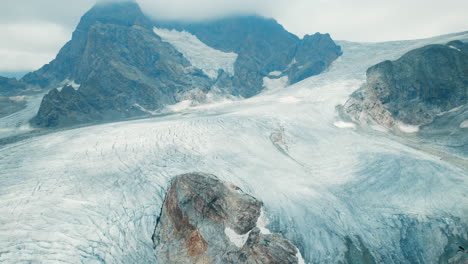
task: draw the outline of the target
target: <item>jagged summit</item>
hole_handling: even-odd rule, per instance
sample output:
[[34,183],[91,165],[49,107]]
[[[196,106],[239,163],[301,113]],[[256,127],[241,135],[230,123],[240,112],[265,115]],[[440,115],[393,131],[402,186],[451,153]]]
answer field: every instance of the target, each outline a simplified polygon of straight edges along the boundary
[[[139,26],[150,30],[152,27],[151,22],[142,12],[138,4],[132,1],[125,2],[101,2],[96,4],[87,12],[83,15],[76,29],[73,33],[72,38],[59,52],[56,58],[48,64],[45,65],[37,71],[25,75],[22,80],[31,84],[49,88],[55,88],[61,84],[65,80],[73,80],[80,83],[85,79],[87,74],[93,70],[91,65],[87,65],[83,58],[90,54],[85,54],[86,48],[90,44],[89,39],[93,40],[98,27],[103,27],[111,25],[124,27]],[[95,54],[96,57],[102,54]]]
[[158,26],[171,29],[186,30],[197,36],[202,41],[212,47],[227,52],[237,52],[241,51],[248,41],[259,40],[269,43],[273,45],[287,49],[294,45],[299,39],[297,36],[289,32],[273,18],[268,18],[257,15],[241,15],[196,22],[177,22],[157,21],[155,22]]
[[[166,105],[174,104],[184,100],[193,100],[202,101],[209,92],[213,91],[224,96],[236,96],[246,98],[259,94],[265,87],[264,78],[269,77],[271,72],[281,72],[272,78],[288,78],[293,83],[321,72],[333,62],[341,53],[341,48],[325,35],[317,35],[317,39],[326,38],[325,42],[305,39],[301,40],[293,34],[287,31],[273,19],[268,19],[256,16],[241,16],[189,24],[178,23],[164,26],[190,32],[166,32],[165,40],[159,35],[164,34],[155,27],[161,27],[145,15],[136,2],[106,2],[97,4],[83,16],[71,39],[60,51],[54,60],[37,71],[24,76],[23,81],[47,89],[52,89],[73,83],[80,84],[80,88],[73,95],[73,100],[56,92],[46,96],[37,116],[33,120],[33,126],[61,126],[100,121],[108,121],[144,115],[160,110]],[[86,109],[80,109],[75,105],[86,105]]]
[[152,23],[143,13],[141,9],[138,4],[134,1],[126,1],[124,2],[99,2],[82,17],[80,22],[77,28],[77,31],[81,30],[85,30],[97,22],[105,24],[110,24],[126,26],[131,26],[136,25],[148,28],[152,28]]

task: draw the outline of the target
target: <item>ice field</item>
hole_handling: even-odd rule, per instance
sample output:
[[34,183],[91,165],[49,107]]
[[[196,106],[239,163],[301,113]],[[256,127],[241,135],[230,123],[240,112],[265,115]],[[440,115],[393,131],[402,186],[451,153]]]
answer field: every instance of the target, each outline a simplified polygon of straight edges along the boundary
[[[429,39],[368,44],[339,41],[344,53],[327,72],[282,89],[271,89],[250,99],[233,101],[228,100],[185,108],[166,116],[85,127],[43,135],[0,146],[0,263],[156,263],[151,239],[166,190],[172,177],[184,173],[197,171],[214,174],[224,180],[235,184],[265,203],[265,213],[269,220],[268,229],[281,232],[300,249],[306,263],[336,263],[353,257],[347,248],[354,247],[373,256],[378,263],[438,263],[441,255],[455,263],[463,263],[456,251],[459,244],[468,242],[468,169],[443,160],[438,156],[410,147],[384,132],[368,130],[340,120],[334,107],[344,103],[349,95],[363,84],[367,67],[386,59],[395,59],[412,49],[431,43],[445,43],[451,40],[468,38],[468,32]],[[0,128],[22,133],[17,124],[25,125],[24,121],[11,122],[11,117],[0,118]],[[17,116],[29,119],[35,113],[28,108]]]

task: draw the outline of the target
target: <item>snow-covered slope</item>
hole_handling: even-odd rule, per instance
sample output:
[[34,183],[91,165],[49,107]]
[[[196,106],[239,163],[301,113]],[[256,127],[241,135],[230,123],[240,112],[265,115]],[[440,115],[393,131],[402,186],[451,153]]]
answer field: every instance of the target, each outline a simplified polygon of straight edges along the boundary
[[336,263],[341,260],[358,259],[367,252],[379,263],[437,263],[440,257],[460,261],[455,248],[468,240],[467,168],[454,165],[436,156],[399,143],[384,133],[366,131],[340,123],[334,106],[344,103],[349,95],[363,83],[367,67],[385,59],[394,59],[411,49],[435,42],[445,43],[452,39],[468,38],[468,33],[423,40],[369,44],[341,42],[345,54],[325,73],[305,80],[290,87],[269,91],[247,100],[197,106],[169,116],[81,128],[41,136],[0,147],[0,263],[154,263],[154,254],[151,238],[168,183],[173,176],[187,172],[198,171],[215,174],[225,181],[231,182],[264,202],[270,230],[283,232],[301,251],[306,263]]
[[238,56],[236,53],[227,53],[212,48],[203,43],[195,36],[185,31],[161,29],[154,27],[153,31],[162,38],[162,40],[169,43],[175,47],[178,51],[182,53],[187,60],[195,67],[202,70],[204,73],[212,79],[216,79],[218,76],[218,71],[223,70],[229,74],[234,76],[234,64]]

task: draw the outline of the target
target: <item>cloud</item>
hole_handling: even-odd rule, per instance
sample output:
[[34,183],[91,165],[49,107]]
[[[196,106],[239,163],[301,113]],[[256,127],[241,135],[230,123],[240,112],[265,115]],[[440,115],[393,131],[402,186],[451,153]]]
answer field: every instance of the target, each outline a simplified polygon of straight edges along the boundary
[[[234,14],[253,13],[275,18],[288,30],[300,36],[317,32],[330,33],[334,39],[342,39],[354,41],[381,41],[420,38],[468,30],[468,17],[465,12],[468,8],[468,1],[463,0],[302,0],[141,0],[136,0],[141,6],[144,12],[154,18],[161,19],[197,20],[220,17]],[[23,0],[4,1],[0,10],[0,71],[10,71],[21,69],[33,70],[50,61],[70,37],[80,18],[97,0],[43,0],[39,1]],[[122,1],[126,0],[98,0],[100,1]]]
[[229,0],[225,1],[215,0],[201,0],[197,1],[179,0],[173,0],[169,1],[165,0],[137,0],[145,12],[154,18],[159,19],[182,20],[198,20],[222,17],[224,16],[236,14],[258,14],[271,17],[280,10],[282,10],[292,3],[295,2],[300,2],[300,0],[254,0]]
[[0,71],[26,71],[39,68],[40,67],[54,58],[57,52],[61,47],[71,36],[69,30],[61,25],[45,22],[39,22],[35,23],[0,24],[0,34],[1,38],[0,51]]

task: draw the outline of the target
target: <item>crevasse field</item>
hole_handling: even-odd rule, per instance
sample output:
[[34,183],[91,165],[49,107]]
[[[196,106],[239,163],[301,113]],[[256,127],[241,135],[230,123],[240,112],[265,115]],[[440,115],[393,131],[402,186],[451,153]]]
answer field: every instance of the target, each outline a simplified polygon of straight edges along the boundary
[[[99,125],[51,133],[0,146],[0,263],[156,263],[151,239],[166,190],[172,177],[184,173],[197,171],[215,174],[221,179],[235,184],[264,202],[270,230],[283,232],[300,250],[307,263],[336,263],[345,258],[350,245],[370,254],[380,263],[438,263],[440,254],[456,259],[456,242],[468,240],[468,180],[466,167],[455,165],[436,155],[412,147],[382,131],[363,128],[340,120],[334,107],[345,102],[350,94],[364,83],[366,68],[385,59],[396,59],[407,51],[430,43],[445,43],[453,39],[468,38],[467,33],[422,40],[368,44],[341,42],[344,53],[327,72],[288,87],[282,87],[283,81],[265,80],[268,87],[261,95],[245,100],[220,100],[198,106],[183,102],[169,115],[137,120]],[[27,120],[35,114],[40,99],[32,98],[29,107],[13,116],[0,119],[0,136],[5,137],[28,131]],[[220,67],[226,67],[226,56],[221,56]]]

